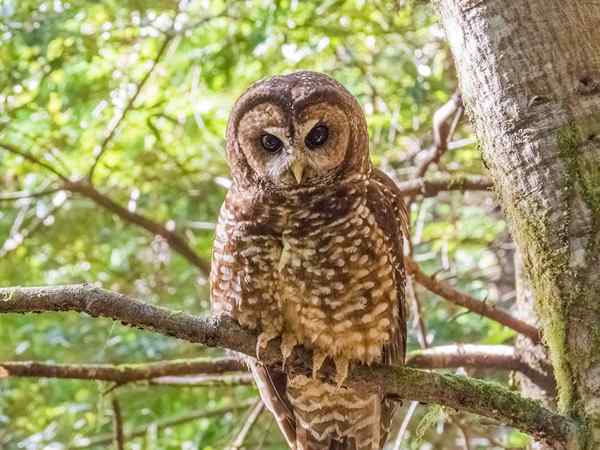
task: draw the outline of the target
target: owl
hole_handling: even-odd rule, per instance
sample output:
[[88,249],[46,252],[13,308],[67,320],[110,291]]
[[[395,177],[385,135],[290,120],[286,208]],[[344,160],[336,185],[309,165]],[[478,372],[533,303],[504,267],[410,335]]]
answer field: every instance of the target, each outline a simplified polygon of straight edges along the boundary
[[[226,153],[233,181],[220,213],[212,257],[211,292],[213,314],[227,316],[258,333],[257,358],[248,362],[266,407],[271,411],[292,450],[380,450],[384,445],[394,408],[378,386],[343,386],[351,364],[403,364],[405,352],[406,332],[404,291],[403,238],[408,232],[406,208],[394,182],[370,163],[366,119],[357,100],[340,84],[324,74],[310,72],[299,72],[254,83],[236,102],[228,123]],[[261,349],[274,338],[280,338],[282,356],[287,359],[296,345],[312,350],[312,373],[296,373],[290,369],[263,366],[259,361]],[[335,376],[329,379],[318,374],[327,358],[335,365]]]

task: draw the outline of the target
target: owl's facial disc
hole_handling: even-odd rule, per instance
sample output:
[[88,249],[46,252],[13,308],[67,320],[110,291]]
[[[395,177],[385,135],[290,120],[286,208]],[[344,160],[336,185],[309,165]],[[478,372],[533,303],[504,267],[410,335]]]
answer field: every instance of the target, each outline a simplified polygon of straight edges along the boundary
[[346,154],[350,132],[347,116],[339,106],[324,101],[308,105],[298,111],[291,110],[285,111],[278,105],[271,103],[261,103],[245,113],[239,122],[238,141],[249,165],[258,176],[277,186],[288,187],[303,185],[313,185],[325,179],[336,171],[343,162]]

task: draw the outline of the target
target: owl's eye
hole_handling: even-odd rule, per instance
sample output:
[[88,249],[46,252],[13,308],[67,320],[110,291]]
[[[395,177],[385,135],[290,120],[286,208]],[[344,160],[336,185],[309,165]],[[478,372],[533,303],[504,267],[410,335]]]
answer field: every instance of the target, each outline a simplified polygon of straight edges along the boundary
[[261,143],[263,147],[266,151],[274,153],[279,151],[282,148],[283,144],[280,139],[273,135],[269,134],[264,134],[261,138]]
[[328,128],[324,125],[318,125],[312,129],[308,134],[305,139],[305,144],[308,148],[313,149],[322,145],[327,141],[328,137]]

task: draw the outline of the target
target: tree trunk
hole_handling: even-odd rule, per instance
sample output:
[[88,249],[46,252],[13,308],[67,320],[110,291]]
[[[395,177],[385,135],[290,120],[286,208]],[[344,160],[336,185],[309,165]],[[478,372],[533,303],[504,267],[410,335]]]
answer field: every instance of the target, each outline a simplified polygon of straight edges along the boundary
[[[515,253],[516,307],[517,318],[540,327],[539,319],[535,311],[533,293],[525,272],[521,258]],[[547,349],[543,344],[533,345],[527,337],[520,335],[516,339],[515,346],[517,355],[532,368],[546,374],[552,374],[552,370]],[[556,410],[556,389],[546,389],[533,382],[526,376],[516,372],[515,377],[518,382],[520,390],[526,397],[541,401],[547,408]],[[535,442],[532,446],[532,450],[552,450],[557,447],[550,442]]]
[[579,420],[582,425],[575,448],[600,449],[600,35],[600,2],[577,0],[438,0],[439,10],[455,60],[463,96],[502,205],[521,253],[533,289],[537,311],[543,326],[544,338],[549,347],[558,386],[558,407],[561,412]]

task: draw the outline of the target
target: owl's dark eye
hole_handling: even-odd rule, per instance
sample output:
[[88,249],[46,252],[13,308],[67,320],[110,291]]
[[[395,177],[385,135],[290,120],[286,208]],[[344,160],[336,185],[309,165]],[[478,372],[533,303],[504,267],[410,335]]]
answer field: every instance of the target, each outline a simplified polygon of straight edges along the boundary
[[328,128],[324,125],[318,125],[312,129],[308,134],[305,139],[305,145],[310,149],[314,149],[322,145],[327,141],[329,132],[328,133]]
[[261,138],[261,143],[263,147],[266,151],[274,153],[279,151],[282,148],[283,144],[280,139],[273,135],[269,134],[264,134]]

